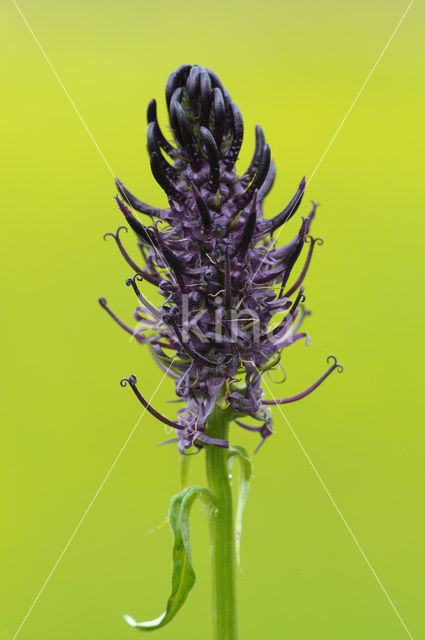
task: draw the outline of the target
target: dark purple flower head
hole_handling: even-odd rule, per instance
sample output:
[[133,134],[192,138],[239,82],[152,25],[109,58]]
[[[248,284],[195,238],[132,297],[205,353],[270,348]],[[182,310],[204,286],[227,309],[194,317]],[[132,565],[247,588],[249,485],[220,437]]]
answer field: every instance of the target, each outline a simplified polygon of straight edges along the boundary
[[[293,216],[301,204],[306,184],[303,177],[290,203],[272,219],[264,220],[262,205],[274,182],[275,168],[262,128],[257,124],[255,149],[249,166],[240,177],[235,168],[243,138],[243,121],[240,111],[214,72],[197,65],[181,65],[168,79],[165,92],[173,141],[169,142],[158,124],[155,99],[148,104],[147,144],[153,176],[168,196],[169,209],[158,209],[139,200],[117,179],[118,206],[138,240],[144,267],[139,267],[128,255],[121,242],[118,231],[113,236],[124,258],[137,275],[127,280],[140,302],[134,314],[138,324],[134,330],[120,321],[101,298],[101,303],[113,318],[139,342],[147,344],[160,367],[175,379],[177,396],[185,403],[174,422],[157,413],[141,395],[134,376],[125,379],[144,406],[160,420],[176,429],[180,450],[211,444],[227,447],[228,442],[211,440],[205,432],[206,422],[219,396],[223,406],[228,406],[240,426],[259,433],[263,440],[271,434],[271,420],[261,386],[261,374],[279,363],[283,348],[308,336],[299,330],[305,316],[303,284],[315,245],[322,241],[309,235],[316,208],[300,221],[299,232],[284,247],[276,248],[272,234]],[[159,310],[152,306],[138,288],[142,280],[155,285],[165,299]],[[306,242],[310,242],[307,258],[298,278],[290,285],[291,274]],[[316,388],[317,382],[305,392],[279,402],[296,400]],[[249,416],[261,426],[252,426],[240,421],[242,416]],[[281,320],[273,322],[273,316],[282,312]],[[327,374],[338,366],[335,360]]]

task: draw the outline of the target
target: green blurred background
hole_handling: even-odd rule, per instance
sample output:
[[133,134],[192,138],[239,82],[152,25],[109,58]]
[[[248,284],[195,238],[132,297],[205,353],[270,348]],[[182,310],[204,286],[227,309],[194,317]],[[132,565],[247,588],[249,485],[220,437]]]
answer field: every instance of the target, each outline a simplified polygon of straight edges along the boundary
[[[1,546],[0,639],[10,640],[142,411],[129,390],[119,387],[119,378],[134,372],[148,397],[162,377],[143,347],[130,342],[96,303],[100,294],[129,322],[135,300],[123,281],[130,273],[113,243],[101,237],[122,223],[113,201],[114,185],[109,171],[83,127],[12,2],[3,0],[0,8],[2,189],[1,392]],[[424,8],[417,2],[411,10],[311,182],[301,213],[309,211],[309,197],[322,202],[313,231],[326,241],[316,252],[307,285],[312,346],[295,345],[286,355],[286,385],[272,384],[274,394],[291,394],[310,384],[324,369],[326,354],[335,353],[346,368],[302,403],[287,406],[284,411],[415,639],[425,637],[424,592],[425,556],[423,390],[423,216]],[[266,204],[267,216],[278,212],[292,195],[302,175],[310,175],[406,7],[408,2],[262,1],[171,2],[22,0],[22,9],[115,173],[143,199],[161,206],[165,199],[151,176],[145,146],[147,101],[156,96],[164,126],[164,84],[169,73],[182,62],[200,63],[217,71],[245,116],[246,135],[239,167],[243,170],[252,155],[254,123],[262,123],[277,166],[277,182]],[[280,414],[275,411],[275,434],[255,458],[255,474],[244,525],[243,568],[248,580],[239,579],[241,639],[400,639],[408,637]],[[145,415],[19,635],[23,639],[127,639],[138,634],[121,620],[124,612],[143,620],[161,614],[169,592],[171,537],[167,527],[152,536],[147,532],[165,519],[170,496],[178,490],[178,455],[174,447],[156,447],[165,430]],[[191,640],[211,637],[207,526],[198,507],[193,516],[193,554],[199,581],[180,615],[156,637]],[[163,383],[154,404],[172,418],[174,413],[172,382]],[[192,459],[190,481],[203,482],[202,455]],[[253,450],[257,440],[235,428],[231,439]],[[295,233],[296,220],[281,241]],[[130,235],[125,246],[135,249]]]

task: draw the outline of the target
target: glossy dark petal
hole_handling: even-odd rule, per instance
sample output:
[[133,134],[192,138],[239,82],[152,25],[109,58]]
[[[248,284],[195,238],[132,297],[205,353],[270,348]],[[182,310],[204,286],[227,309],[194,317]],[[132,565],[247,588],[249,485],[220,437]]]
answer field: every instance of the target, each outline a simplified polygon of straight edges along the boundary
[[115,181],[118,190],[125,202],[129,204],[132,208],[141,213],[155,217],[161,217],[165,214],[169,213],[168,211],[156,208],[149,205],[140,200],[130,192],[117,177]]
[[242,259],[246,254],[253,237],[256,226],[257,218],[257,201],[258,191],[255,191],[251,204],[250,211],[244,226],[239,243],[238,244],[234,255],[240,254],[239,255]]
[[242,115],[239,109],[235,103],[231,103],[231,108],[233,121],[232,126],[232,142],[225,156],[224,161],[227,168],[233,167],[238,157],[242,145],[244,129]]
[[174,151],[174,147],[170,144],[163,134],[160,128],[157,118],[157,111],[156,100],[152,99],[148,104],[147,113],[147,118],[148,124],[155,122],[157,126],[158,132],[159,143],[162,148],[168,153],[172,153]]
[[201,104],[200,111],[200,124],[206,127],[209,121],[210,111],[212,100],[212,89],[211,80],[209,75],[206,70],[202,69],[200,73],[199,86],[200,100]]
[[271,220],[267,222],[267,226],[271,231],[275,231],[278,227],[286,223],[295,213],[298,209],[301,203],[304,194],[306,183],[304,176],[295,194],[287,206],[276,216]]
[[254,176],[259,166],[263,156],[263,152],[265,144],[265,138],[263,130],[260,125],[256,125],[255,132],[255,148],[253,156],[250,164],[247,170],[239,180],[239,184],[245,189],[249,184]]
[[201,138],[206,149],[208,160],[210,167],[210,181],[213,189],[216,190],[218,187],[220,171],[219,164],[219,155],[217,146],[213,136],[209,130],[205,127],[201,127],[200,132]]
[[245,192],[235,197],[235,201],[238,209],[245,208],[252,199],[254,194],[262,185],[266,178],[270,166],[271,158],[270,147],[266,144],[264,147],[260,165],[251,183]]
[[226,115],[225,104],[222,92],[219,88],[215,87],[213,93],[213,103],[214,125],[213,134],[218,148],[220,148],[225,128],[225,123]]
[[154,247],[156,243],[153,235],[131,212],[129,208],[122,202],[117,195],[115,198],[121,211],[125,217],[127,222],[136,234],[140,240],[149,245]]
[[161,187],[169,197],[174,197],[178,198],[180,195],[178,191],[167,175],[165,166],[165,162],[159,153],[153,152],[150,159],[152,173],[155,179]]

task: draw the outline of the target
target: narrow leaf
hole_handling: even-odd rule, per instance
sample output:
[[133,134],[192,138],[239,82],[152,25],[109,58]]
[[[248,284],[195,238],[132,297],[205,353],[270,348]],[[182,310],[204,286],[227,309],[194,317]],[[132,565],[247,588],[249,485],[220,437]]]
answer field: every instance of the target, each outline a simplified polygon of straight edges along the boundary
[[128,615],[123,616],[128,624],[143,631],[150,631],[164,626],[176,615],[184,603],[196,580],[191,557],[189,520],[191,507],[196,498],[200,499],[204,507],[214,508],[213,495],[206,489],[195,486],[191,486],[184,489],[172,498],[169,513],[169,521],[174,537],[172,568],[172,580],[171,593],[168,599],[165,612],[157,618],[149,621],[138,622]]
[[233,446],[229,449],[228,462],[229,473],[231,473],[235,461],[238,460],[240,464],[240,469],[238,489],[236,509],[235,522],[236,552],[236,557],[239,568],[241,568],[241,560],[240,556],[242,527],[243,515],[249,491],[252,472],[252,465],[247,451],[244,447],[238,446]]
[[203,507],[208,513],[215,508],[213,495],[209,490],[196,486],[191,486],[186,489],[181,505],[180,514],[180,526],[181,534],[187,557],[192,566],[190,539],[190,511],[194,501],[199,499]]

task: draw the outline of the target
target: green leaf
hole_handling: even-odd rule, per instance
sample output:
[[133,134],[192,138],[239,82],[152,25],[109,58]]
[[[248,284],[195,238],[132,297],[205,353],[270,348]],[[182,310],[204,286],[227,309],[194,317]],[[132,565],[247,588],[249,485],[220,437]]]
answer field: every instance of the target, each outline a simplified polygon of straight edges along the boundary
[[184,603],[195,582],[196,578],[192,565],[190,541],[190,529],[189,525],[190,511],[194,501],[198,498],[206,509],[214,509],[214,498],[209,490],[195,486],[191,486],[184,489],[172,498],[169,513],[169,522],[174,536],[172,570],[172,580],[171,593],[168,599],[165,612],[157,618],[149,621],[138,622],[128,615],[123,616],[128,624],[143,631],[150,631],[164,626],[176,615]]
[[241,561],[240,557],[242,526],[243,516],[244,510],[248,496],[250,485],[250,481],[252,474],[252,465],[247,451],[244,447],[238,446],[233,446],[229,449],[228,458],[228,463],[229,473],[231,473],[234,463],[237,459],[240,464],[240,470],[239,479],[237,500],[235,522],[236,550],[236,557],[239,568],[241,568]]

